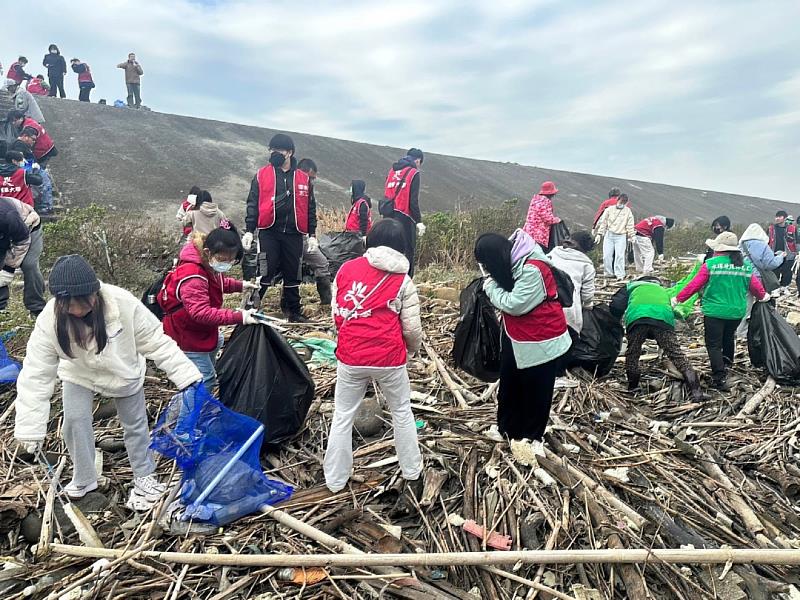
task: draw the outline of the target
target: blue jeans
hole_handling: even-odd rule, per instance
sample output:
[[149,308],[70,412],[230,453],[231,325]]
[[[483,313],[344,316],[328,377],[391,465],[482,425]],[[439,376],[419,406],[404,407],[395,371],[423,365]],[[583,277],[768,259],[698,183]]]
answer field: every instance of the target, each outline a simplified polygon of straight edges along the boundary
[[611,232],[607,232],[604,238],[603,249],[603,261],[605,274],[608,276],[614,276],[619,279],[625,278],[625,265],[627,242],[627,236],[624,234],[616,234]]
[[221,333],[219,335],[217,348],[210,352],[185,352],[186,357],[197,367],[203,377],[203,383],[210,392],[217,383],[217,377],[215,367],[217,355],[224,343],[224,339]]
[[53,207],[53,200],[52,181],[48,172],[46,169],[40,169],[38,173],[42,176],[43,182],[40,186],[38,186],[40,194],[39,202],[35,209],[39,213],[46,214],[52,211]]

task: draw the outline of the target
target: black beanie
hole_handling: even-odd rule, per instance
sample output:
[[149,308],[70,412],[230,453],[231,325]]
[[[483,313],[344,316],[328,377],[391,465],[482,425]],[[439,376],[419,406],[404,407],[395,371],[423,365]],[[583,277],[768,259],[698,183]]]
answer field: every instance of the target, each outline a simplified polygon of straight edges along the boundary
[[51,270],[48,283],[50,291],[55,297],[78,297],[90,295],[99,291],[100,283],[94,271],[87,261],[81,255],[67,255],[57,259]]
[[270,141],[268,147],[277,150],[295,151],[295,146],[293,141],[291,137],[285,134],[280,133],[273,136]]
[[424,162],[424,158],[423,153],[422,151],[416,148],[412,148],[408,150],[407,155],[408,156],[414,159],[419,159],[421,164],[422,163]]

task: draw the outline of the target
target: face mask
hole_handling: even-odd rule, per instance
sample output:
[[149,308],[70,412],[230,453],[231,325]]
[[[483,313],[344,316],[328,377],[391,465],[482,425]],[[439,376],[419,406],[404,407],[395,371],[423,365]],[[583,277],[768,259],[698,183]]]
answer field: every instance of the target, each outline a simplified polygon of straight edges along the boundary
[[285,156],[279,152],[275,151],[270,154],[269,161],[271,165],[277,168],[281,167],[285,161]]
[[210,265],[215,272],[221,273],[225,273],[230,271],[233,266],[233,262],[225,262],[211,260]]

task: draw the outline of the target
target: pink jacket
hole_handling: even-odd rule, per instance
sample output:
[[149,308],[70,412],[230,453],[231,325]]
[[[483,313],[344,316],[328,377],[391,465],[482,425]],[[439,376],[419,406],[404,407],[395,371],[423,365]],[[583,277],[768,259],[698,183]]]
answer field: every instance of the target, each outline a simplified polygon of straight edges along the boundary
[[[182,283],[180,290],[180,297],[184,307],[193,320],[204,325],[217,326],[236,324],[242,324],[242,312],[212,306],[208,279],[192,278]],[[242,281],[211,272],[208,277],[215,277],[222,285],[222,293],[242,292]],[[180,261],[202,264],[199,251],[194,241],[190,240],[182,249],[179,256]]]
[[552,202],[548,197],[536,194],[532,198],[523,230],[531,236],[538,244],[544,248],[549,247],[550,226],[561,221],[554,215],[553,211]]
[[[703,289],[708,282],[710,274],[707,265],[704,263],[693,279],[680,291],[676,297],[678,303],[684,302],[696,293]],[[750,281],[749,289],[750,293],[754,298],[759,299],[763,298],[767,294],[760,280],[754,272]]]

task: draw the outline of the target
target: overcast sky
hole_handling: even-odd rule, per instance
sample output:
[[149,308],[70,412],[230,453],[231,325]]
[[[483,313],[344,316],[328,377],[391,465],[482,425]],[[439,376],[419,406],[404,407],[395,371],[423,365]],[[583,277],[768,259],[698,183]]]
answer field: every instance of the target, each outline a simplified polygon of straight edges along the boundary
[[[752,2],[729,0],[683,3],[664,0],[560,2],[544,0],[447,0],[274,2],[263,0],[48,0],[36,5],[35,16],[20,14],[16,31],[7,20],[0,43],[0,57],[6,69],[19,52],[29,57],[33,74],[43,71],[40,63],[49,43],[58,43],[67,60],[75,56],[90,63],[97,85],[92,100],[125,98],[123,73],[114,67],[135,50],[143,67],[143,103],[157,110],[403,147],[417,146],[429,151],[799,201],[797,175],[800,162],[800,1]],[[69,97],[77,97],[76,75],[69,71],[67,86]]]

